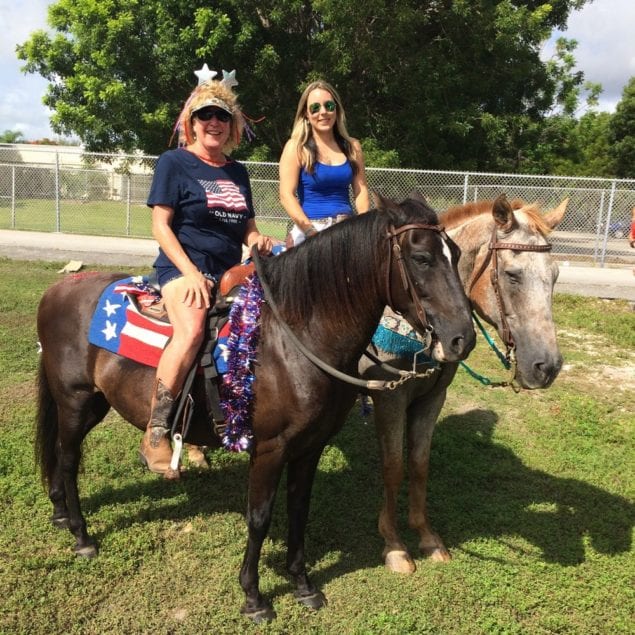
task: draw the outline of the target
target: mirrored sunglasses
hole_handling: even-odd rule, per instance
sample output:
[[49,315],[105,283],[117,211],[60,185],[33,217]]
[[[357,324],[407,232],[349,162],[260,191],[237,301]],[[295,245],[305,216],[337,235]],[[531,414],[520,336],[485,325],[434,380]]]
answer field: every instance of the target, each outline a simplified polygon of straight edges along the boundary
[[321,104],[317,102],[313,103],[308,106],[309,112],[312,114],[317,114],[320,110],[322,105],[328,113],[333,113],[336,109],[336,103],[332,100],[328,100]]
[[215,108],[207,108],[197,111],[193,115],[201,121],[209,121],[213,118],[216,117],[217,120],[224,123],[228,122],[232,119],[232,115],[226,111],[221,109]]

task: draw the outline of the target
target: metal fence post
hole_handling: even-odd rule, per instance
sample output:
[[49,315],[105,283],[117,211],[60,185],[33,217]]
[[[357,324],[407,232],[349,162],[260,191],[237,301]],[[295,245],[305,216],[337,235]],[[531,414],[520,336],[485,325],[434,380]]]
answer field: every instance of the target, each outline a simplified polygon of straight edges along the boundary
[[60,233],[61,229],[61,216],[60,193],[60,169],[59,154],[56,150],[55,155],[55,197],[56,219],[56,227],[55,231]]
[[127,175],[127,182],[126,205],[126,235],[130,237],[131,231],[131,177],[129,173]]
[[469,180],[469,173],[466,173],[464,177],[463,194],[463,204],[467,203],[468,190]]
[[597,263],[600,238],[601,233],[604,214],[605,194],[607,193],[602,189],[600,197],[600,205],[597,219],[596,224],[596,237],[594,251],[594,255],[593,259]]
[[14,229],[16,228],[16,166],[12,166],[12,176],[11,199],[11,228]]
[[613,208],[615,193],[616,185],[616,181],[612,180],[611,188],[607,210],[606,219],[606,223],[605,227],[604,238],[600,260],[600,266],[604,268],[605,262],[607,245],[612,212]]

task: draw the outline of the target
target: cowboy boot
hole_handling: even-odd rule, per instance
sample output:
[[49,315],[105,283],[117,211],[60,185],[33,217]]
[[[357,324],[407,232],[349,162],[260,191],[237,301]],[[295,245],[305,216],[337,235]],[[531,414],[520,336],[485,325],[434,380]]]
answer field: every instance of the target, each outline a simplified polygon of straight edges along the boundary
[[155,392],[152,398],[151,416],[142,440],[139,452],[141,461],[152,472],[162,474],[168,479],[178,479],[180,475],[179,470],[171,470],[172,448],[167,436],[170,428],[170,420],[175,404],[175,400],[170,391],[158,378],[155,387]]

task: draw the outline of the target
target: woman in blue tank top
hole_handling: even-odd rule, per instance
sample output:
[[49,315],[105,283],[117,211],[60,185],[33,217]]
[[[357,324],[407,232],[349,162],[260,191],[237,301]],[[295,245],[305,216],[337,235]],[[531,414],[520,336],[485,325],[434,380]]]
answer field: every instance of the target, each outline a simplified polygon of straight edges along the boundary
[[349,192],[351,187],[357,214],[365,212],[371,207],[366,179],[363,155],[359,141],[350,137],[346,129],[344,112],[339,95],[331,85],[323,81],[315,81],[307,87],[299,100],[291,136],[285,145],[280,161],[280,202],[294,223],[291,233],[294,245],[300,244],[305,238],[353,214]]

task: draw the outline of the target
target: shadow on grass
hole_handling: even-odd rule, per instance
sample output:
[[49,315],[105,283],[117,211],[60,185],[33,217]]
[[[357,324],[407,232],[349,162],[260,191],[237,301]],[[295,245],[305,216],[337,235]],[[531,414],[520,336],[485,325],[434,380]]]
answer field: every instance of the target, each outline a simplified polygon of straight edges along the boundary
[[[492,411],[479,409],[442,419],[434,434],[428,497],[431,522],[450,550],[460,550],[466,542],[482,538],[503,541],[510,535],[520,536],[540,550],[545,561],[565,565],[576,565],[585,561],[585,535],[595,550],[610,556],[630,551],[635,508],[629,501],[580,480],[560,477],[528,467],[509,449],[491,438],[498,416]],[[334,440],[334,448],[344,456],[343,467],[335,469],[319,469],[314,487],[307,536],[307,565],[319,587],[346,573],[380,565],[383,545],[376,528],[381,494],[380,470],[374,429],[352,416]],[[82,500],[84,510],[93,512],[103,505],[121,504],[147,497],[158,503],[133,515],[118,515],[97,537],[142,521],[159,519],[186,520],[195,514],[245,513],[248,463],[242,461],[205,472],[191,472],[177,483],[161,480],[138,482],[122,488],[108,488]],[[269,534],[270,539],[286,543],[285,484],[282,480]],[[268,566],[283,574],[285,553],[277,549],[262,557],[261,566]],[[405,488],[400,503],[400,523],[405,526],[407,514]],[[284,582],[272,591],[274,595],[289,592],[290,586]],[[405,542],[416,545],[414,533],[409,531]],[[188,502],[169,502],[173,497],[180,498],[185,492]]]

